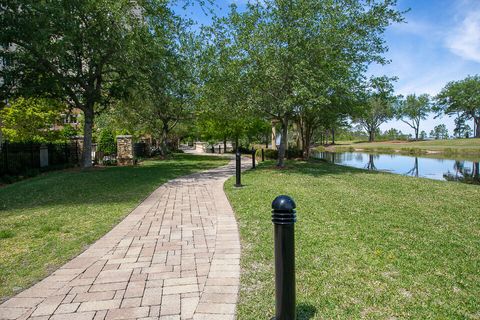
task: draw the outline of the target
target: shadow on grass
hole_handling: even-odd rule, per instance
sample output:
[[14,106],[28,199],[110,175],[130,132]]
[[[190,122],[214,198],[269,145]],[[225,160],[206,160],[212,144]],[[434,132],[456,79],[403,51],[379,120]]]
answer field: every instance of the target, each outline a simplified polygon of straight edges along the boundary
[[308,320],[313,318],[317,312],[317,311],[316,307],[310,304],[304,303],[299,303],[301,304],[297,305],[296,312],[297,310],[297,320]]
[[287,161],[285,168],[281,169],[277,167],[273,161],[266,161],[260,164],[257,168],[259,170],[270,171],[287,175],[292,174],[303,174],[315,177],[326,175],[341,175],[364,174],[378,174],[389,173],[380,171],[356,168],[333,164],[321,159],[311,159],[307,161]]

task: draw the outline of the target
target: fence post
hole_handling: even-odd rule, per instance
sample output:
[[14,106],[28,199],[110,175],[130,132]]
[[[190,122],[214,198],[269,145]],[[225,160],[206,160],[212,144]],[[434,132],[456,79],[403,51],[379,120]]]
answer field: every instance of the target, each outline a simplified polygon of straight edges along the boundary
[[4,155],[5,173],[8,173],[9,169],[8,162],[8,141],[5,141],[4,146]]
[[288,196],[282,195],[275,198],[272,204],[272,221],[274,225],[274,241],[275,263],[275,277],[276,299],[276,311],[275,320],[296,320],[296,310],[295,275],[294,232],[294,224],[296,221],[296,203]]
[[75,150],[76,158],[75,156],[76,161],[76,165],[80,164],[79,163],[79,159],[78,146],[78,141],[75,140]]
[[64,146],[65,163],[65,164],[69,164],[69,155],[68,150],[67,143],[65,143]]
[[237,148],[236,157],[236,182],[235,187],[242,187],[241,182],[241,154],[239,150]]
[[255,169],[256,167],[256,151],[253,147],[252,149],[252,169]]
[[34,145],[32,141],[30,144],[30,153],[31,167],[32,169],[36,168],[34,161]]
[[265,160],[264,150],[262,147],[261,154],[262,158],[262,162],[266,161]]
[[39,159],[40,157],[39,163],[39,167],[42,168],[48,167],[50,164],[49,158],[53,155],[53,151],[51,156],[49,153],[50,149],[52,149],[53,148],[49,148],[48,145],[42,144],[39,148]]

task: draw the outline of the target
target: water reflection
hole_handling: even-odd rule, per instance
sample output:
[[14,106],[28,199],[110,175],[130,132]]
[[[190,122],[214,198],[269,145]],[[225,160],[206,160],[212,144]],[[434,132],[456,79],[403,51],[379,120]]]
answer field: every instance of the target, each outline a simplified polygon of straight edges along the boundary
[[466,167],[465,162],[461,161],[455,161],[455,167],[454,165],[455,173],[448,172],[444,174],[444,179],[448,181],[457,181],[467,183],[471,183],[480,184],[479,162],[473,162],[471,167]]
[[381,171],[386,171],[399,174],[417,177],[424,177],[438,180],[457,181],[467,183],[471,183],[480,184],[480,173],[478,161],[463,161],[447,159],[426,158],[422,157],[398,155],[396,154],[372,154],[357,152],[346,152],[342,153],[324,152],[318,152],[313,154],[314,158],[324,159],[332,163],[370,170]]

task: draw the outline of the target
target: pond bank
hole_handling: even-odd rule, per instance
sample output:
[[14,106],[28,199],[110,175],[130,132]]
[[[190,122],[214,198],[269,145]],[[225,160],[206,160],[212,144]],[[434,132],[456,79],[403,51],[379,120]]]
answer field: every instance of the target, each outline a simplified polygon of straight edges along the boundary
[[480,141],[479,137],[474,139],[435,140],[427,141],[393,141],[371,142],[357,142],[339,143],[334,145],[322,146],[315,148],[316,151],[343,152],[363,152],[386,153],[395,153],[409,155],[443,155],[451,157],[460,156],[475,157],[480,158]]

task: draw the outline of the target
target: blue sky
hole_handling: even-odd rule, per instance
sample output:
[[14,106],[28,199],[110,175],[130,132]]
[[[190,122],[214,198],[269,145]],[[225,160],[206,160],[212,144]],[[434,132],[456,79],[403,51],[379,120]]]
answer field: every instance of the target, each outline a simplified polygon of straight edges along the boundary
[[[410,8],[409,12],[405,15],[406,23],[393,25],[387,31],[385,35],[389,50],[386,56],[393,61],[389,65],[371,68],[371,72],[377,74],[386,74],[400,78],[395,85],[397,93],[405,95],[411,93],[436,95],[448,81],[464,79],[468,75],[480,74],[480,0],[400,0],[397,5],[402,10]],[[454,119],[445,116],[437,119],[431,116],[421,124],[421,129],[428,133],[435,125],[443,123],[447,125],[449,132],[453,134],[454,124]],[[392,121],[381,126],[383,130],[393,127],[398,128],[407,133],[413,133],[412,129],[405,124],[397,121]],[[473,123],[469,124],[473,129]]]
[[[392,25],[386,30],[385,37],[389,50],[385,56],[392,62],[385,66],[371,66],[369,74],[396,76],[399,78],[395,85],[396,93],[405,95],[413,93],[419,94],[427,93],[433,96],[439,92],[447,82],[454,80],[460,80],[469,75],[480,74],[480,0],[398,0],[398,9],[403,10],[411,9],[405,15],[406,23]],[[433,114],[421,124],[421,130],[428,132],[437,124],[446,124],[451,135],[454,128],[454,119],[449,117],[435,118]],[[214,7],[218,14],[226,14],[229,3],[237,3],[240,7],[248,0],[217,0]],[[405,133],[413,133],[412,129],[407,125],[399,121],[391,121],[381,126],[382,131],[394,127]],[[208,23],[209,19],[198,8],[192,7],[187,9],[187,15],[192,16],[201,23]]]

